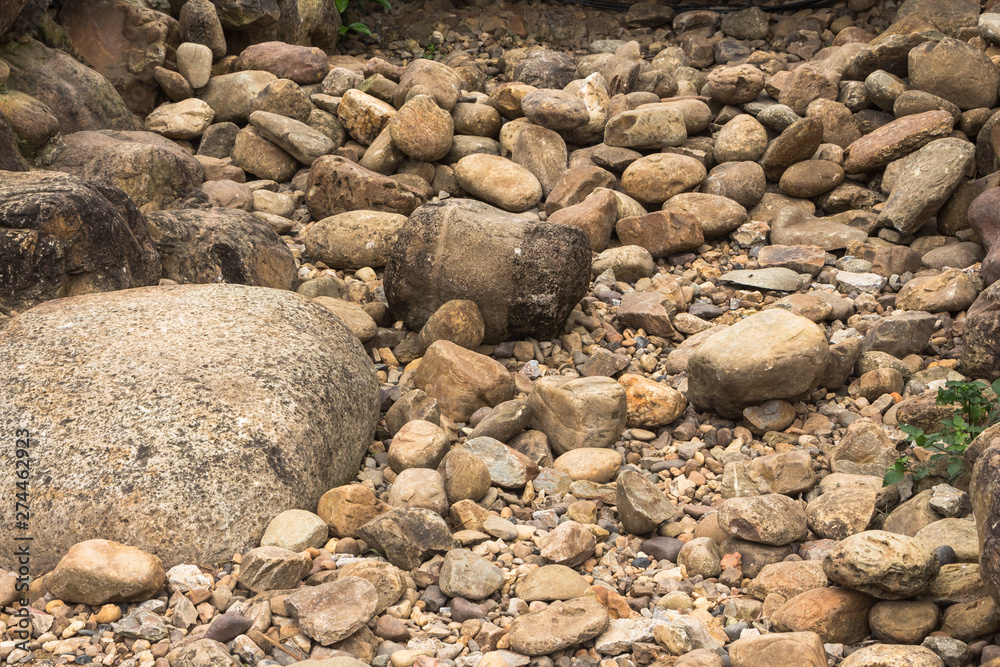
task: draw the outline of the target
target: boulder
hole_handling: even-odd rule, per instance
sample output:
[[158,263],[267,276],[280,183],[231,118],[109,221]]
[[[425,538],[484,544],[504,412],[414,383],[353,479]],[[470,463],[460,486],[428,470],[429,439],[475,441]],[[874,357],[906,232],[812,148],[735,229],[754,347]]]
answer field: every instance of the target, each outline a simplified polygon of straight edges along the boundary
[[831,581],[881,599],[897,600],[915,596],[927,591],[940,566],[937,557],[913,538],[884,531],[874,530],[855,534],[840,541],[826,556],[823,562],[824,570]]
[[137,548],[102,539],[95,539],[75,544],[59,562],[55,569],[46,578],[46,587],[51,594],[68,603],[80,603],[97,606],[112,602],[124,602],[147,599],[156,595],[166,582],[164,567],[160,559]]
[[606,377],[572,378],[549,376],[540,379],[535,383],[528,400],[532,428],[542,431],[546,436],[554,452],[558,455],[580,447],[601,448],[614,446],[624,429],[628,418],[626,391],[618,382]]
[[321,219],[344,212],[360,210],[370,210],[409,215],[424,202],[424,197],[414,189],[393,179],[364,168],[340,156],[328,155],[315,160],[309,172],[305,201],[314,219]]
[[43,301],[60,297],[154,285],[160,278],[160,264],[143,215],[121,190],[101,183],[85,181],[65,174],[32,172],[3,172],[0,176],[0,277],[0,311],[26,310]]
[[729,418],[741,416],[743,408],[773,399],[789,399],[807,394],[817,387],[826,370],[830,354],[825,335],[817,325],[805,318],[780,309],[772,309],[755,314],[710,337],[697,349],[688,362],[689,384],[688,399],[697,406],[714,410]]
[[[353,479],[371,439],[379,413],[377,386],[369,357],[348,329],[328,311],[291,292],[233,285],[182,285],[87,295],[45,303],[13,319],[0,335],[0,419],[25,430],[33,445],[33,471],[52,493],[32,498],[34,563],[41,572],[54,566],[57,556],[82,539],[96,534],[143,549],[161,558],[168,567],[181,562],[215,562],[255,544],[270,519],[280,512],[294,507],[313,509],[324,491]],[[3,538],[4,548],[13,550],[13,532]],[[13,517],[14,496],[2,502]],[[76,369],[70,382],[64,373],[69,364]],[[68,406],[73,406],[74,420],[66,419]],[[76,515],[72,523],[57,518]]]
[[389,212],[354,210],[323,218],[311,226],[306,234],[305,243],[309,255],[322,261],[332,268],[340,269],[381,268],[387,263],[399,231],[407,219],[405,215]]
[[59,12],[59,21],[73,50],[83,61],[113,84],[130,110],[140,114],[148,113],[155,107],[159,89],[153,74],[154,67],[163,65],[169,51],[176,49],[180,42],[179,23],[169,15],[152,9],[141,3],[128,0],[97,0],[85,3],[67,3]]
[[533,656],[545,655],[571,647],[596,637],[606,630],[610,620],[607,612],[603,605],[592,597],[581,597],[561,602],[554,602],[541,611],[521,615],[515,618],[509,629],[510,646],[515,651],[524,655]]
[[147,219],[151,237],[160,255],[164,277],[180,283],[216,283],[221,282],[290,290],[298,279],[294,258],[288,248],[263,220],[253,214],[233,209],[211,208],[157,211],[150,214]]
[[980,558],[980,571],[985,589],[996,601],[1000,601],[1000,553],[996,548],[1000,535],[997,518],[1000,511],[1000,490],[995,482],[1000,466],[1000,426],[993,425],[980,434],[969,446],[966,452],[966,464],[973,469],[970,484],[970,496],[979,538]]
[[506,368],[494,359],[462,347],[448,340],[437,340],[429,346],[413,377],[414,385],[438,401],[442,414],[457,421],[468,422],[473,413],[484,407],[493,407],[514,397],[514,380]]
[[531,336],[540,339],[549,338],[557,332],[573,308],[586,293],[590,278],[590,243],[584,231],[569,225],[531,222],[479,202],[464,200],[446,200],[428,204],[415,211],[399,231],[397,242],[387,265],[384,281],[386,297],[393,313],[404,321],[411,330],[419,330],[441,305],[455,299],[471,300],[478,306],[485,324],[485,342],[494,342]]
[[86,130],[114,129],[119,130],[139,130],[143,127],[108,79],[64,52],[50,48],[37,41],[29,39],[25,41],[8,41],[0,50],[0,55],[10,68],[10,76],[6,83],[8,88],[23,92],[49,107],[58,119],[63,134]]
[[964,335],[964,344],[960,361],[960,368],[962,372],[975,378],[983,378],[992,381],[1000,377],[1000,282],[996,282],[981,292],[967,313]]

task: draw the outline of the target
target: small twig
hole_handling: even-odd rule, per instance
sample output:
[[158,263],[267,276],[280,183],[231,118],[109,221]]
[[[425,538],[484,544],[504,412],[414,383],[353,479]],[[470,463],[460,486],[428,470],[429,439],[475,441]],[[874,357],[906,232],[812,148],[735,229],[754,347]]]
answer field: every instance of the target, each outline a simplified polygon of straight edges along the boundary
[[260,633],[262,638],[272,644],[272,646],[280,650],[296,660],[304,660],[308,657],[301,651],[299,651],[299,656],[293,653],[282,645],[272,639],[264,633]]

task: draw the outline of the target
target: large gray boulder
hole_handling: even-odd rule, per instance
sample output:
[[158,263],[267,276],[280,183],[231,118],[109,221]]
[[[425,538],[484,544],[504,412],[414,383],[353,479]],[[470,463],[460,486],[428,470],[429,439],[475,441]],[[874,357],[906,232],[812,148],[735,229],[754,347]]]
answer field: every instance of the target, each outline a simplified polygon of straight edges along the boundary
[[[371,360],[343,322],[326,309],[293,292],[235,285],[185,285],[142,288],[49,301],[13,319],[0,333],[0,427],[12,436],[22,428],[30,439],[32,575],[49,570],[73,543],[99,537],[138,547],[161,558],[167,568],[176,564],[215,562],[256,545],[271,517],[290,508],[315,509],[323,492],[354,479],[379,417],[378,390]],[[14,531],[0,535],[0,553],[14,554]],[[14,517],[14,493],[0,499],[0,510]],[[15,448],[5,449],[3,465],[14,471]],[[0,567],[11,569],[16,563],[0,558]]]
[[446,302],[456,299],[470,300],[476,303],[484,319],[486,343],[528,337],[547,339],[556,333],[589,287],[591,252],[587,233],[571,225],[535,222],[475,200],[454,199],[425,204],[416,210],[402,227],[386,268],[384,283],[389,307],[412,330],[419,330],[433,313]]

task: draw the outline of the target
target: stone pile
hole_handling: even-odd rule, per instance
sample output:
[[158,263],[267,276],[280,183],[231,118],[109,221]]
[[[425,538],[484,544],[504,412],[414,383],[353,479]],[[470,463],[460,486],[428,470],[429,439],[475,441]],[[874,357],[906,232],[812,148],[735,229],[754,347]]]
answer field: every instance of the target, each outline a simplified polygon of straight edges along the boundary
[[[545,3],[404,3],[368,19],[382,41],[345,38],[350,55],[334,55],[340,18],[333,2],[189,0],[176,7],[104,0],[43,15],[32,38],[24,14],[0,49],[0,167],[0,305],[0,421],[36,434],[33,508],[37,575],[24,596],[13,574],[0,575],[0,657],[8,664],[89,664],[168,667],[295,664],[330,667],[776,667],[1000,664],[1000,561],[996,556],[998,429],[988,429],[969,448],[965,472],[882,486],[883,475],[901,453],[920,458],[899,426],[933,429],[952,411],[934,400],[947,381],[1000,377],[997,273],[1000,20],[991,3],[857,0],[795,13],[675,11],[665,4],[639,3],[620,14]],[[54,47],[58,37],[88,64]],[[22,617],[32,636],[19,644]],[[13,494],[0,504],[13,517]]]

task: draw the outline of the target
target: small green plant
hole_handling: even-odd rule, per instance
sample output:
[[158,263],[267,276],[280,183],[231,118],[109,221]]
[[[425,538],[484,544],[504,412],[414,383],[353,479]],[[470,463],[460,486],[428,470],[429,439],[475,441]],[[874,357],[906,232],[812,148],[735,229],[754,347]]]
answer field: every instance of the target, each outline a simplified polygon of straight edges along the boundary
[[942,429],[928,434],[921,428],[905,424],[899,427],[907,436],[907,441],[913,446],[933,452],[927,460],[912,462],[910,455],[900,456],[886,472],[883,481],[885,486],[899,482],[910,474],[915,481],[939,470],[943,464],[950,483],[954,482],[964,471],[964,454],[971,441],[990,425],[1000,420],[1000,379],[988,385],[984,382],[948,381],[945,387],[939,389],[935,402],[939,405],[959,404],[952,416],[941,420]]
[[437,52],[435,43],[430,43],[426,48],[422,58],[427,59],[433,60]]
[[[371,35],[371,31],[365,23],[361,22],[355,22],[347,23],[345,19],[339,29],[340,34],[343,35],[350,31],[353,31],[365,35]],[[348,8],[352,1],[357,5],[359,0],[335,0],[335,4],[343,19]],[[370,0],[376,3],[387,9],[391,8],[390,0]],[[369,0],[360,0],[366,4]]]

